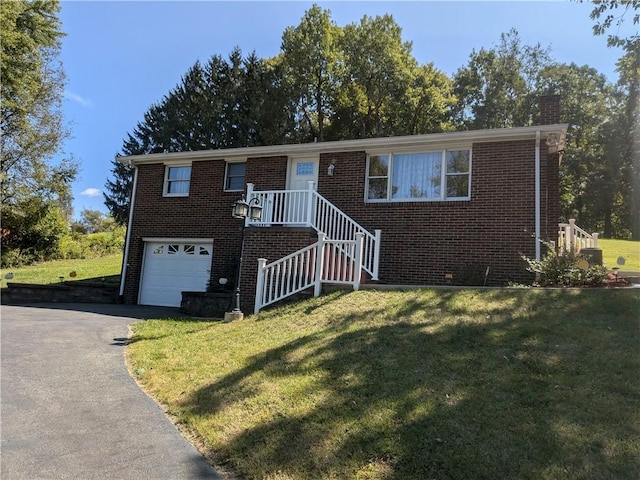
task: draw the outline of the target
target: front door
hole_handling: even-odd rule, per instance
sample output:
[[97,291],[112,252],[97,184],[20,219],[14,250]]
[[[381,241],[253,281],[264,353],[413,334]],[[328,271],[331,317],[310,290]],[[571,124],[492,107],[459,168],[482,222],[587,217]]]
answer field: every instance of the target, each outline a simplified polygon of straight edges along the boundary
[[314,156],[310,157],[295,157],[290,160],[288,183],[288,190],[299,191],[305,191],[298,193],[291,193],[287,206],[287,217],[290,221],[289,225],[302,224],[308,224],[310,220],[307,218],[308,214],[308,204],[311,200],[307,192],[309,187],[309,181],[314,181],[314,190],[317,189],[319,162],[319,156]]
[[319,159],[318,155],[311,157],[304,157],[292,158],[290,162],[288,185],[288,190],[308,190],[308,181],[314,181],[314,189],[317,188],[318,175]]

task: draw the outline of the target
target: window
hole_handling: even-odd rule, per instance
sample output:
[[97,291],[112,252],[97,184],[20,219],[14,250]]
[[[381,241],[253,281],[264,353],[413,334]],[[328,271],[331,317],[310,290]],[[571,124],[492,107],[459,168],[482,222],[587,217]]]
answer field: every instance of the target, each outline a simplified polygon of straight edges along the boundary
[[460,150],[458,151],[447,151],[446,168],[446,198],[468,198],[470,195],[469,189],[470,165],[470,150]]
[[167,166],[165,172],[165,182],[163,196],[188,196],[190,184],[191,166]]
[[470,150],[442,150],[433,152],[398,154],[374,155],[369,156],[367,172],[367,186],[366,199],[371,202],[390,201],[427,201],[461,199],[470,199]]
[[243,191],[245,186],[245,181],[246,163],[227,163],[225,179],[225,191]]
[[314,173],[314,163],[312,162],[299,162],[296,166],[296,175],[313,175]]

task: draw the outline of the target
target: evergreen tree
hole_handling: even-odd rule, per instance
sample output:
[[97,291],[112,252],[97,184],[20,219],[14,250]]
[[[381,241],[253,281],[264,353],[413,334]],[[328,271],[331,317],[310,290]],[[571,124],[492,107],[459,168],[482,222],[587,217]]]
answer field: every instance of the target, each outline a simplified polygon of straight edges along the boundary
[[[298,140],[294,131],[294,104],[284,91],[277,66],[271,66],[253,54],[244,59],[239,49],[234,49],[227,60],[216,54],[206,63],[196,62],[182,78],[180,83],[165,96],[158,104],[152,105],[123,143],[122,156],[156,153],[232,148],[281,143]],[[127,223],[129,200],[132,188],[132,168],[118,162],[113,160],[112,179],[106,181],[105,203],[113,218],[120,224]]]

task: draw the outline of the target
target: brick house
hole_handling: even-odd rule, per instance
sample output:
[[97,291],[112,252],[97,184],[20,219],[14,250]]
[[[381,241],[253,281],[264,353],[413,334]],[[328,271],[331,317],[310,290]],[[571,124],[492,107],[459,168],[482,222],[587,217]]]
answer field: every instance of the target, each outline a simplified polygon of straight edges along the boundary
[[[520,256],[540,257],[540,240],[556,240],[559,217],[559,156],[567,125],[559,123],[559,97],[547,96],[540,99],[540,125],[535,126],[316,143],[153,154],[120,158],[136,167],[120,294],[125,303],[179,306],[182,291],[202,291],[226,287],[232,289],[242,251],[240,274],[243,310],[252,311],[257,295],[261,306],[277,292],[306,288],[297,279],[313,275],[319,264],[328,272],[331,261],[333,274],[351,271],[351,280],[411,285],[474,284],[496,285],[530,280]],[[263,208],[261,220],[231,218],[231,205],[242,196]],[[318,237],[337,242],[327,258],[318,256]],[[269,270],[271,264],[284,256],[288,260]]]

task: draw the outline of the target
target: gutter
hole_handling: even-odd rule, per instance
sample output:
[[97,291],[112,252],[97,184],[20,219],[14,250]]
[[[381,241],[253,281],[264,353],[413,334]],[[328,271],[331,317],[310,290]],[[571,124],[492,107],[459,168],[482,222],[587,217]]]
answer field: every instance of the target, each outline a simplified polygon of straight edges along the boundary
[[541,133],[538,129],[536,133],[535,154],[535,257],[538,262],[541,258],[540,232],[541,228],[541,196],[540,173],[540,143]]
[[[121,298],[124,294],[125,281],[126,277],[131,236],[134,207],[137,186],[138,172],[138,167],[134,165],[134,176],[133,185],[130,203],[130,209],[125,243],[125,247],[122,267],[121,270],[121,279],[120,284],[119,295]],[[131,165],[133,161],[129,160],[129,165]]]
[[564,138],[569,124],[555,124],[551,125],[477,130],[390,137],[382,137],[370,139],[361,139],[295,144],[245,147],[209,150],[159,153],[118,157],[119,162],[137,165],[144,164],[185,162],[215,160],[234,161],[244,161],[248,158],[309,154],[332,153],[359,151],[398,150],[402,149],[408,151],[424,148],[435,147],[441,148],[454,145],[502,141],[528,140],[540,135],[554,134],[559,138]]

